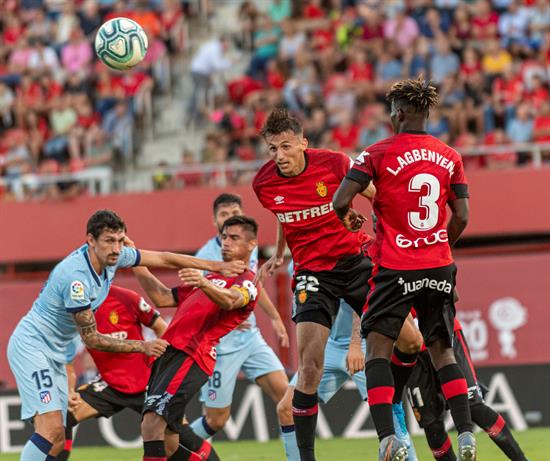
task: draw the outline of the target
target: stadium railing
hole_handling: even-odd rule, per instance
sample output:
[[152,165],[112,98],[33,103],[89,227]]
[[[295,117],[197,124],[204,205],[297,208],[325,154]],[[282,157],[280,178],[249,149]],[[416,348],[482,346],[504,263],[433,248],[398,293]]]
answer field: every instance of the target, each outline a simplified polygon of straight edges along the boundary
[[[0,186],[11,190],[17,200],[24,200],[27,196],[26,191],[36,191],[53,184],[66,183],[80,183],[87,191],[89,195],[103,195],[111,193],[115,190],[119,192],[130,192],[149,191],[153,189],[153,177],[160,174],[176,180],[172,187],[179,188],[186,187],[187,178],[192,178],[191,183],[196,183],[197,177],[205,178],[204,184],[223,188],[239,182],[239,178],[253,174],[265,163],[265,159],[248,161],[230,161],[223,163],[217,163],[199,164],[188,166],[181,165],[157,167],[130,171],[115,174],[110,167],[96,167],[72,173],[42,175],[32,174],[23,175],[16,178],[0,177]],[[543,154],[550,151],[550,143],[518,143],[499,145],[483,145],[458,149],[463,156],[486,156],[511,152],[520,153],[531,160],[530,166],[537,169],[543,167]]]

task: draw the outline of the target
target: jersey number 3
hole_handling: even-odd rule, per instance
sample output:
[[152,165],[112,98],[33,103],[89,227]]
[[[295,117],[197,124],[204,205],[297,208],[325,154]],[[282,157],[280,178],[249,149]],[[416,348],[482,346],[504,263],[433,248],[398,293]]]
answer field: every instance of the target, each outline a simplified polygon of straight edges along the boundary
[[408,188],[409,192],[421,192],[423,187],[427,186],[427,194],[419,196],[419,206],[425,212],[413,211],[408,212],[408,222],[411,227],[416,230],[421,231],[429,230],[436,226],[439,218],[439,208],[437,202],[440,196],[440,184],[438,179],[433,175],[426,173],[420,173],[411,178]]

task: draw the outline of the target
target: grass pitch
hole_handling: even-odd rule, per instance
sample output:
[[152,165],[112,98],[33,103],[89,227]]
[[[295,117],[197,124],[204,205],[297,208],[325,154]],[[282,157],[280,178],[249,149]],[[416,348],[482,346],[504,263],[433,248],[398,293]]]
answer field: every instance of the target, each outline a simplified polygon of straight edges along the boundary
[[[377,442],[372,439],[362,439],[356,440],[335,438],[330,440],[317,440],[316,449],[318,461],[375,461],[377,457]],[[214,444],[217,451],[223,461],[285,461],[282,444],[276,440],[265,443],[243,441],[241,442],[219,442]],[[531,461],[550,461],[550,428],[543,429],[532,429],[525,432],[515,433],[516,438],[527,456]],[[142,457],[142,449],[130,450],[107,448],[80,448],[76,446],[70,460],[75,461],[140,461]],[[507,458],[485,434],[479,432],[477,436],[479,450],[478,461],[505,461]],[[414,437],[419,461],[429,461],[433,459],[425,441],[422,437]],[[19,461],[19,454],[1,454],[0,461]],[[456,447],[456,435],[452,434],[453,442]]]

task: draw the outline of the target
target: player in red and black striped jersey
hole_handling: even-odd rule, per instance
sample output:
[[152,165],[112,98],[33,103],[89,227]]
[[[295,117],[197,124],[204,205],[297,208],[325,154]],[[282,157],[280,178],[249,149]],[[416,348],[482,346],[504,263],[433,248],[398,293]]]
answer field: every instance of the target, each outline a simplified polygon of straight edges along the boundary
[[[68,461],[72,447],[72,436],[74,426],[88,419],[102,417],[108,418],[128,407],[141,414],[143,408],[146,387],[149,379],[153,359],[143,354],[111,353],[88,349],[98,369],[98,378],[90,383],[80,387],[69,396],[71,403],[67,417],[65,450],[56,459],[60,461]],[[151,328],[159,339],[164,334],[167,325],[158,312],[149,305],[142,296],[131,290],[112,285],[106,300],[94,314],[98,332],[122,339],[143,340],[142,326]],[[180,443],[187,448],[190,457],[193,452],[213,453],[207,460],[214,461],[218,458],[208,442],[198,437],[187,427],[182,426],[177,429],[180,434]],[[188,458],[180,457],[178,461],[183,461]]]
[[[373,253],[374,266],[370,291],[362,321],[362,332],[367,341],[367,359],[366,368],[368,395],[371,411],[381,444],[380,460],[399,460],[406,456],[406,448],[396,439],[391,414],[394,386],[390,362],[394,342],[412,306],[416,308],[420,328],[435,365],[459,435],[459,460],[475,460],[476,448],[467,396],[467,384],[453,354],[451,343],[455,310],[453,296],[456,270],[450,248],[458,239],[466,226],[468,217],[468,191],[460,155],[444,143],[426,133],[425,128],[430,108],[439,103],[436,88],[420,78],[395,82],[386,97],[391,104],[391,118],[395,135],[368,147],[356,160],[334,197],[334,209],[348,229],[358,231],[362,220],[352,220],[359,214],[350,208],[352,199],[372,183],[376,186],[373,208],[378,220]],[[452,215],[447,225],[447,204],[451,209]]]
[[[184,285],[171,290],[144,268],[136,268],[135,273],[140,283],[154,303],[160,307],[178,306],[178,310],[163,336],[169,345],[164,355],[154,363],[148,385],[143,413],[142,432],[144,443],[144,461],[179,461],[183,459],[198,460],[203,458],[182,458],[182,447],[178,446],[178,426],[184,415],[187,404],[206,382],[214,369],[216,357],[216,346],[221,338],[238,326],[249,317],[257,302],[259,287],[254,280],[255,274],[248,269],[239,275],[233,274],[224,275],[212,273],[205,276],[201,271],[184,269],[178,274]],[[224,222],[221,232],[223,261],[242,261],[248,268],[250,256],[257,244],[257,224],[253,219],[245,216],[233,216]]]
[[[298,353],[298,380],[292,401],[292,409],[297,440],[301,461],[315,461],[314,445],[318,403],[317,389],[323,372],[324,352],[332,324],[343,298],[360,316],[369,288],[368,283],[372,265],[364,247],[371,238],[365,234],[349,232],[334,213],[332,201],[336,190],[350,169],[351,161],[346,154],[323,149],[309,149],[301,124],[284,109],[276,109],[270,115],[262,131],[269,150],[271,159],[259,171],[253,181],[253,188],[261,204],[275,215],[278,221],[277,246],[275,255],[260,268],[260,276],[269,275],[282,264],[286,243],[290,249],[294,263],[294,278],[293,285],[295,298],[293,318],[297,325],[296,329]],[[363,216],[354,214],[353,222],[360,225],[366,220]],[[374,188],[363,191],[363,195],[370,197],[374,194]],[[416,340],[416,331],[412,325],[411,343]]]
[[[453,449],[451,441],[445,429],[444,419],[446,411],[445,399],[427,349],[425,347],[418,357],[417,363],[407,384],[408,390],[408,397],[419,425],[424,429],[427,441],[434,457],[438,461],[458,461]],[[478,382],[468,346],[459,321],[455,318],[453,348],[457,362],[464,374],[468,387],[468,398],[473,422],[483,429],[507,457],[512,461],[528,461],[509,429],[503,417],[495,411],[484,402],[482,390]]]

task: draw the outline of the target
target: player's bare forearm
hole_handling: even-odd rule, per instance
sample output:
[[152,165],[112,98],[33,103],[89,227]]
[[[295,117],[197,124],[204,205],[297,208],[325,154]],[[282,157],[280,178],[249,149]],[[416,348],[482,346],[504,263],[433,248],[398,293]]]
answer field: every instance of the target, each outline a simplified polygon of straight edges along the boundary
[[286,246],[286,238],[283,230],[282,225],[279,221],[277,226],[276,243],[276,251],[275,253],[277,257],[283,257],[285,252]]
[[361,347],[361,335],[360,331],[361,327],[361,320],[359,316],[354,312],[352,315],[352,332],[350,342],[350,347],[352,346],[356,346]]
[[343,221],[350,207],[350,205],[354,197],[365,189],[362,185],[355,181],[345,178],[342,181],[333,198],[333,205],[335,212],[339,218],[339,219]]
[[259,294],[258,303],[260,307],[267,315],[271,320],[278,321],[282,319],[279,313],[266,291],[262,289]]
[[218,287],[205,278],[204,281],[199,288],[216,304],[223,310],[232,310],[244,307],[245,305],[245,299],[243,293],[236,289],[227,289]]
[[167,324],[165,320],[160,316],[158,316],[150,327],[154,332],[157,338],[159,338],[163,335],[166,330],[168,325]]
[[139,283],[153,303],[158,307],[171,307],[176,305],[176,300],[175,300],[171,290],[167,287],[145,267],[134,267],[133,271]]
[[469,202],[467,198],[461,198],[449,202],[449,206],[452,211],[452,215],[447,226],[447,231],[449,243],[451,247],[456,243],[467,226],[469,218]]
[[102,334],[97,331],[96,323],[94,315],[91,309],[86,309],[74,314],[74,319],[81,337],[85,345],[89,348],[107,352],[143,353],[145,352],[144,342],[135,340],[123,340]]
[[141,256],[140,266],[174,269],[188,268],[204,270],[211,272],[221,272],[224,268],[223,262],[206,260],[187,255],[168,252],[160,252],[144,250],[140,250]]

